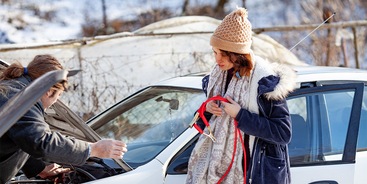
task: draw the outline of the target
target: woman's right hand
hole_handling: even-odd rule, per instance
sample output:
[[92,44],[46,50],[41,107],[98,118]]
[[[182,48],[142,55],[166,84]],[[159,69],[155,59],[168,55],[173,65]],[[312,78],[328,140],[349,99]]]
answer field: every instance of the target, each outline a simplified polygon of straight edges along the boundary
[[206,106],[206,111],[212,113],[213,115],[220,116],[222,115],[222,109],[218,106],[219,105],[214,102],[216,101],[211,101],[207,103]]

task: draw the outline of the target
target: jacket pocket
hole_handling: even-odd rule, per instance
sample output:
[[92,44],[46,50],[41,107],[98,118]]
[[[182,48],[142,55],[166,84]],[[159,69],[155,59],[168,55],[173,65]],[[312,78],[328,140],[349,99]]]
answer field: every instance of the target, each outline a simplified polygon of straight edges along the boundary
[[287,165],[285,159],[281,158],[278,158],[270,156],[265,155],[263,158],[262,167],[264,168],[262,169],[264,178],[266,178],[267,183],[285,184],[287,180],[287,173],[286,169]]

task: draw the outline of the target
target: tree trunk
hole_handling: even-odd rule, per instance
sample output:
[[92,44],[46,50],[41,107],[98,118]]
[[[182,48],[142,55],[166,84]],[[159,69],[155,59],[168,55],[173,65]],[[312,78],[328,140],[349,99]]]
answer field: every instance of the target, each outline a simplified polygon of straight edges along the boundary
[[246,8],[246,0],[242,0],[242,7]]
[[105,36],[107,33],[108,24],[107,26],[108,23],[107,22],[106,7],[105,0],[102,0],[102,6],[103,18],[102,16],[103,20],[103,26],[102,31]]
[[183,16],[187,15],[187,11],[189,3],[189,0],[184,0],[184,3],[182,9],[182,16]]
[[218,17],[223,18],[225,15],[224,8],[225,4],[229,1],[227,0],[218,0],[218,2],[215,8],[215,13],[216,17]]

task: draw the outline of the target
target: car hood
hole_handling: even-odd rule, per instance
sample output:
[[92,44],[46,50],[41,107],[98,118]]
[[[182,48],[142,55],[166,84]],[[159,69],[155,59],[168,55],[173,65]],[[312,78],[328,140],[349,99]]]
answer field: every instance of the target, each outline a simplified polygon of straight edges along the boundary
[[0,137],[13,125],[17,122],[18,119],[28,111],[30,107],[34,105],[41,97],[45,93],[55,84],[64,80],[66,80],[69,72],[65,70],[58,70],[49,72],[35,80],[29,85],[22,90],[7,101],[7,103],[0,107],[0,125],[1,123],[0,132]]
[[[64,80],[67,80],[67,77],[72,76],[79,72],[78,70],[66,71],[68,70],[57,70],[49,72],[35,80],[10,99],[0,109],[0,137],[7,132],[9,128],[15,124],[19,118],[25,114],[41,97],[45,93],[55,84]],[[91,142],[95,142],[101,139],[97,133],[87,125],[85,123],[82,119],[73,112],[64,104],[59,99],[56,103],[46,110],[45,119],[50,126],[51,130],[60,132],[65,135],[74,137],[83,140]],[[115,162],[126,171],[133,170],[127,163],[122,160],[118,160],[114,159]]]
[[[96,142],[102,139],[101,137],[76,114],[66,105],[62,101],[58,100],[58,101],[51,106],[51,107],[46,110],[45,119],[49,125],[52,131],[56,131],[66,136],[74,137],[78,139],[90,142]],[[127,164],[124,160],[120,159],[113,159],[116,163],[118,165],[126,171],[131,171],[132,167]]]
[[[74,137],[78,139],[90,142],[96,142],[102,138],[89,126],[77,115],[72,111],[62,101],[58,100],[56,103],[46,110],[45,120],[49,125],[52,131],[57,131],[64,135]],[[127,164],[124,160],[113,159],[116,163],[126,171],[131,171],[132,167]]]

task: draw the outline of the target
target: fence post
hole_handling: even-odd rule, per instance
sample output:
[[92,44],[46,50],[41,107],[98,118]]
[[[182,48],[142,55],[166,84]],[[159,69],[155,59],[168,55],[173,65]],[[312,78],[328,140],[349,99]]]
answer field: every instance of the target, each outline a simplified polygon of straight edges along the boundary
[[358,48],[357,33],[356,28],[355,26],[352,27],[353,35],[354,40],[353,38],[355,51],[355,56],[356,68],[360,69],[358,68],[360,68],[358,56],[359,55]]

